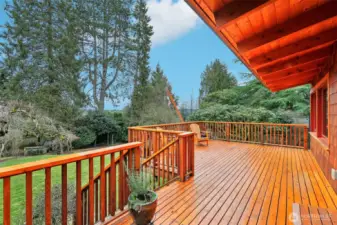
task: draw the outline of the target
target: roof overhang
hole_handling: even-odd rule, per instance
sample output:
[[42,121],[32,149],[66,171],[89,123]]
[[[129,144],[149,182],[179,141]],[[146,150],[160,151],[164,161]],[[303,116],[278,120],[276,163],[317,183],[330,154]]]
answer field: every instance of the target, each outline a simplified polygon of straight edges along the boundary
[[333,0],[311,0],[303,1],[281,0],[185,0],[191,7],[218,36],[264,85],[272,91],[277,91],[309,83],[313,84],[327,73],[330,67],[332,55],[334,50],[333,45],[337,39],[337,1]]

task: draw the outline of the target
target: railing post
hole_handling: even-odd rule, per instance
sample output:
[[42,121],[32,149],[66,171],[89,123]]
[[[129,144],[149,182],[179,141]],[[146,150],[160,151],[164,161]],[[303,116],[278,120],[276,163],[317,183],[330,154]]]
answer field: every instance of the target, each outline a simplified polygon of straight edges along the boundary
[[303,136],[304,135],[303,139],[304,141],[304,150],[308,150],[308,128],[306,125],[304,128]]
[[179,173],[180,181],[183,182],[185,181],[186,169],[186,140],[184,136],[179,135],[179,169]]

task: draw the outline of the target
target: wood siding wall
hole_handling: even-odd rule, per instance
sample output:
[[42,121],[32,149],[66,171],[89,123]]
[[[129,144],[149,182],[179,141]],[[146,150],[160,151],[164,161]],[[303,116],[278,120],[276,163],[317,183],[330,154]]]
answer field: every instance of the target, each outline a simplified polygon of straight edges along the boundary
[[310,141],[310,148],[318,163],[324,173],[326,177],[330,183],[334,188],[336,192],[337,188],[336,190],[337,184],[337,182],[332,180],[331,177],[331,171],[332,165],[330,165],[329,160],[330,155],[329,152],[328,148],[323,145],[322,144],[315,136],[311,134]]
[[[332,180],[331,175],[331,168],[337,169],[337,58],[335,53],[335,57],[331,60],[332,64],[331,70],[328,75],[327,83],[328,89],[328,140],[327,147],[328,148],[324,149],[324,144],[322,144],[321,140],[316,138],[311,135],[310,148],[314,155],[317,161],[324,172],[326,177],[337,193],[337,180]],[[321,120],[317,122],[322,122]]]

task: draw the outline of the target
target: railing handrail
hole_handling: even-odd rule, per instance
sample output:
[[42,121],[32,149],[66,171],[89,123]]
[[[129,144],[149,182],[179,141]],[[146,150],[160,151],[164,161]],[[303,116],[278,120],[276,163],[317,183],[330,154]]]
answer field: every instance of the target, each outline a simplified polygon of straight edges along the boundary
[[[129,127],[128,129],[138,130],[145,131],[149,131],[159,133],[165,133],[178,134],[182,134],[180,133],[184,132],[186,131],[182,131],[166,130],[159,130],[143,127]],[[157,125],[160,126],[164,126],[162,125]]]
[[[139,130],[146,129],[150,129],[153,127],[170,126],[187,124],[196,123],[219,123],[238,124],[249,124],[270,125],[285,126],[304,127],[308,127],[308,124],[293,124],[275,123],[257,122],[242,122],[244,121],[239,122],[235,122],[229,121],[231,122],[221,121],[186,121],[188,122],[183,122],[164,124],[156,124],[152,125],[140,126],[128,127],[131,129],[141,129]],[[152,130],[154,131],[158,131],[159,130]],[[162,132],[162,130],[161,130],[158,132]],[[178,132],[180,131],[175,131]],[[167,129],[166,131],[168,131]]]
[[122,151],[123,150],[127,150],[142,146],[142,142],[133,142],[116,146],[108,147],[96,150],[92,150],[90,151],[71,154],[63,156],[56,157],[48,159],[40,160],[39,161],[26,163],[12,166],[0,168],[0,179],[5,177],[18,175],[43,169],[58,166],[75,162],[91,158],[105,155]]
[[179,138],[176,138],[170,142],[152,155],[146,159],[142,162],[142,165],[144,165],[150,161],[155,157],[160,154],[175,143],[179,141]]

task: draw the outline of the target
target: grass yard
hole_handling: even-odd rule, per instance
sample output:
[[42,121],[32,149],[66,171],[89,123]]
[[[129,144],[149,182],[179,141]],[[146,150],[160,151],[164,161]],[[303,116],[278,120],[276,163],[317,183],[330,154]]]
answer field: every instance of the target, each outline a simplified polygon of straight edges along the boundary
[[[11,217],[13,224],[16,224],[15,221],[23,217],[25,209],[25,175],[19,175],[11,178]],[[36,156],[17,158],[13,158],[0,163],[0,167],[5,167],[14,165],[46,159],[54,157],[57,157],[57,155],[45,155],[41,156]],[[44,193],[45,178],[45,174],[44,170],[42,170],[33,172],[33,195],[35,199],[38,194]],[[61,184],[61,166],[52,168],[52,185]],[[88,183],[89,177],[88,160],[82,160],[82,185]],[[76,173],[76,163],[72,163],[68,165],[68,183],[75,183]],[[99,173],[100,167],[100,160],[97,156],[94,160],[94,174]],[[4,207],[3,206],[3,181],[1,178],[0,183],[0,208]],[[110,157],[108,154],[105,158],[105,163],[107,166],[110,162]],[[0,210],[0,225],[3,221],[3,210]]]

